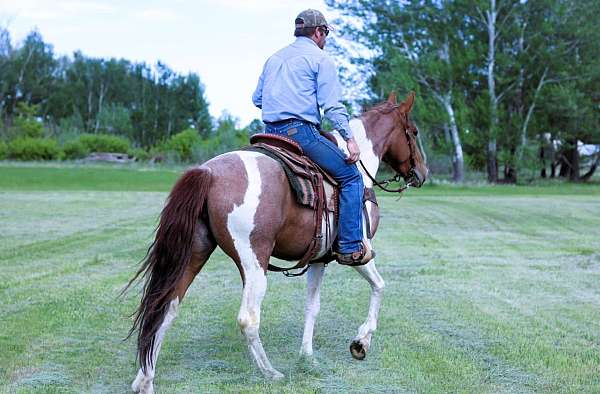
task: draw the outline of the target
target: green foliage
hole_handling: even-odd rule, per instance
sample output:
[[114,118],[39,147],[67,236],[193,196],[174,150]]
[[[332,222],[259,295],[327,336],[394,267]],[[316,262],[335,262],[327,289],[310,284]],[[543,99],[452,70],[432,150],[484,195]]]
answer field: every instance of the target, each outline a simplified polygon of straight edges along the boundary
[[236,127],[237,119],[226,113],[219,118],[215,132],[207,136],[200,135],[196,129],[188,129],[174,135],[162,145],[156,147],[151,151],[152,155],[162,154],[168,162],[203,162],[217,155],[248,145],[249,141],[249,127],[259,130],[259,125],[255,122],[242,129]]
[[[201,135],[208,136],[212,133],[212,123],[204,93],[205,89],[198,75],[191,73],[186,75],[176,73],[160,61],[155,65],[136,63],[123,59],[91,58],[78,51],[71,57],[55,57],[52,46],[44,42],[39,32],[32,31],[22,43],[13,46],[7,30],[0,28],[0,119],[6,124],[15,125],[20,131],[15,131],[15,137],[41,137],[42,131],[35,116],[43,113],[43,121],[53,125],[59,125],[61,131],[113,134],[126,137],[137,145],[146,147],[151,146],[177,131],[192,127],[197,129]],[[22,105],[36,109],[23,116]]]
[[66,159],[80,159],[85,157],[89,155],[90,151],[84,143],[80,139],[77,139],[66,142],[63,146],[63,151]]
[[8,157],[12,159],[21,160],[55,160],[61,158],[62,153],[55,139],[24,137],[12,140],[8,145]]
[[248,144],[249,140],[249,137],[245,129],[240,129],[242,130],[236,128],[237,119],[229,114],[224,114],[218,121],[215,136],[222,150],[220,153]]
[[142,148],[131,148],[128,153],[128,155],[135,158],[136,160],[141,161],[146,161],[150,159],[150,153],[146,150]]
[[134,129],[131,120],[129,110],[121,105],[113,104],[102,108],[97,116],[98,129],[101,133],[125,136],[129,137],[134,135]]
[[6,158],[7,157],[8,149],[7,145],[4,141],[0,140],[0,160],[2,160]]
[[174,158],[179,161],[189,162],[193,160],[193,155],[194,147],[199,144],[201,140],[198,132],[194,129],[188,129],[174,135],[166,142],[165,146],[166,150],[174,153],[176,157]]
[[40,138],[44,135],[43,124],[34,117],[39,110],[39,106],[35,105],[31,105],[22,102],[17,105],[18,116],[14,119],[13,132],[11,133],[13,138],[25,137],[36,138]]
[[[215,134],[208,138],[203,139],[202,143],[196,146],[194,150],[194,155],[197,161],[202,162],[222,153],[236,149],[249,144],[249,136],[247,128],[241,129],[237,129],[236,124],[238,119],[226,113],[219,118]],[[257,126],[255,122],[254,126]]]
[[77,112],[69,116],[61,119],[60,119],[58,128],[61,134],[81,134],[85,129],[84,121],[80,114]]
[[265,126],[263,122],[258,119],[254,119],[244,128],[246,133],[248,136],[264,132]]
[[79,141],[84,145],[88,152],[99,152],[122,153],[127,153],[130,148],[130,143],[126,138],[113,135],[99,134],[84,134],[79,137]]
[[[530,160],[531,152],[539,148],[537,135],[550,132],[564,142],[577,139],[590,143],[600,143],[600,112],[597,107],[600,88],[600,64],[597,60],[600,55],[600,31],[597,27],[597,16],[600,11],[600,2],[593,0],[558,0],[498,2],[494,11],[490,9],[496,2],[461,0],[445,2],[428,0],[420,1],[356,0],[326,0],[326,4],[342,15],[339,31],[348,39],[369,49],[374,56],[366,62],[360,51],[351,50],[346,53],[361,53],[353,62],[368,69],[372,76],[368,81],[373,101],[381,101],[390,90],[417,88],[419,96],[426,98],[415,107],[414,119],[428,126],[423,128],[432,134],[430,147],[443,155],[450,152],[445,124],[449,123],[450,113],[448,103],[453,109],[466,163],[476,168],[483,168],[497,159],[505,174],[517,173],[520,167],[528,171],[535,162]],[[488,170],[488,177],[495,180],[494,169],[492,165]],[[491,20],[486,20],[492,13],[497,16]],[[491,23],[496,27],[494,32],[489,29]],[[495,46],[490,47],[490,35]]]

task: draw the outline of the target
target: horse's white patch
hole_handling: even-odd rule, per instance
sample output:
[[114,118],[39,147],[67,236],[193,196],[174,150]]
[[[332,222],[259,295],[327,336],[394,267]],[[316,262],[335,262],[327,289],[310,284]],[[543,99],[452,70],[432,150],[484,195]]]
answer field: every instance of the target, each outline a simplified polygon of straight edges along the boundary
[[242,151],[244,152],[235,152],[243,162],[247,174],[248,186],[244,195],[244,199],[241,205],[236,205],[233,210],[228,216],[227,221],[227,228],[233,240],[235,248],[240,258],[244,271],[252,271],[246,268],[255,268],[259,267],[259,263],[250,243],[250,234],[254,228],[255,224],[254,219],[260,200],[259,201],[262,185],[257,159],[264,156],[259,153]]
[[264,156],[258,152],[239,151],[235,152],[242,161],[246,171],[248,183],[242,204],[236,205],[227,218],[227,229],[233,240],[245,277],[241,306],[238,314],[237,321],[248,343],[249,350],[257,365],[264,375],[270,378],[276,379],[283,378],[282,374],[273,368],[267,357],[259,337],[260,317],[261,304],[266,291],[267,283],[266,277],[251,244],[250,236],[255,226],[255,216],[259,205],[262,186],[262,182],[258,165],[258,158]]
[[372,291],[370,299],[368,315],[366,320],[359,328],[358,333],[354,340],[360,342],[367,351],[369,349],[373,332],[375,332],[377,328],[378,317],[381,305],[385,284],[375,266],[375,260],[373,260],[367,264],[362,266],[354,267],[369,283],[371,285]]
[[153,393],[153,382],[158,355],[161,349],[162,344],[166,332],[172,324],[177,314],[179,303],[179,298],[177,297],[170,302],[169,307],[161,325],[156,333],[154,337],[154,341],[152,358],[147,362],[146,374],[140,369],[131,387],[134,392]]
[[155,335],[155,341],[153,351],[152,363],[148,370],[147,375],[154,377],[154,371],[159,353],[163,342],[166,331],[169,329],[177,314],[179,303],[179,298],[177,297],[171,301],[169,307],[162,323],[159,329]]
[[[362,119],[356,118],[350,121],[349,124],[353,132],[354,138],[358,145],[360,150],[360,159],[363,163],[368,171],[373,176],[375,176],[380,163],[379,159],[374,151],[372,141],[368,138]],[[336,139],[338,145],[347,156],[348,154],[347,145],[346,143],[338,132],[334,130],[332,133]],[[358,162],[357,167],[361,173],[365,187],[369,188],[373,186],[371,179],[367,176],[362,167]]]
[[[362,119],[356,118],[351,120],[349,124],[353,132],[353,136],[359,147],[360,151],[360,159],[366,168],[374,178],[379,167],[380,161],[374,151],[372,142],[368,137]],[[373,183],[369,177],[366,174],[360,163],[356,163],[357,167],[362,175],[364,187],[369,188],[373,187]],[[332,132],[340,148],[348,156],[348,151],[346,143],[338,132],[335,130]],[[373,222],[372,213],[372,203],[367,201],[366,206],[371,223]],[[366,222],[363,217],[363,238],[367,240],[366,227]]]

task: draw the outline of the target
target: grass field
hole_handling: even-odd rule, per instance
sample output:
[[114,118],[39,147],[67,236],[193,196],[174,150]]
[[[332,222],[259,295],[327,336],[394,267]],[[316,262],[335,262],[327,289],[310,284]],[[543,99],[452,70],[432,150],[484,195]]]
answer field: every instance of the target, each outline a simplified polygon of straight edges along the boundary
[[[264,345],[275,367],[287,376],[282,382],[266,382],[252,364],[236,321],[242,287],[235,265],[217,251],[192,286],[162,349],[155,382],[158,392],[493,392],[600,392],[600,186],[550,183],[532,186],[438,185],[411,191],[402,199],[380,196],[383,218],[375,242],[379,269],[387,284],[378,328],[366,361],[352,360],[347,347],[367,313],[369,286],[351,269],[331,264],[326,271],[322,294],[322,305],[316,329],[314,364],[298,358],[303,321],[304,279],[290,279],[271,273],[263,310],[261,330]],[[166,193],[177,176],[177,170],[118,169],[110,167],[51,166],[0,164],[0,392],[95,392],[126,393],[136,371],[133,340],[123,341],[131,322],[128,316],[138,303],[139,287],[120,300],[118,294],[147,248]]]

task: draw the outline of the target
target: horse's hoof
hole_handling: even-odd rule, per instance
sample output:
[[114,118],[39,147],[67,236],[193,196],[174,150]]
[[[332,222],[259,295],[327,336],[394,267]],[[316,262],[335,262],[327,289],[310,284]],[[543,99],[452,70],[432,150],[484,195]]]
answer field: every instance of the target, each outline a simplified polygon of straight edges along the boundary
[[131,386],[132,391],[136,393],[147,394],[154,394],[153,383],[153,379],[146,377],[140,369],[137,375]]
[[366,350],[365,348],[360,341],[356,340],[353,340],[350,346],[350,350],[352,357],[358,360],[364,360],[366,356]]
[[298,370],[300,370],[305,373],[312,374],[320,374],[321,369],[316,357],[312,355],[301,354],[297,362],[297,366]]
[[299,360],[299,362],[304,364],[307,365],[317,365],[318,363],[316,357],[312,354],[300,353]]
[[274,369],[272,369],[264,372],[264,376],[268,379],[274,380],[275,381],[280,380],[284,378],[284,375],[278,371]]

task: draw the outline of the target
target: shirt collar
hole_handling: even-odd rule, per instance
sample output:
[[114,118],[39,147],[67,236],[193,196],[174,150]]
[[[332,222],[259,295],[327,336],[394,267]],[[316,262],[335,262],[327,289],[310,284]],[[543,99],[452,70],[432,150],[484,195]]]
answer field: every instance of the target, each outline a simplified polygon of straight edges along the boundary
[[301,36],[296,38],[296,43],[302,44],[305,45],[308,43],[309,43],[320,49],[318,46],[311,38],[303,36]]

